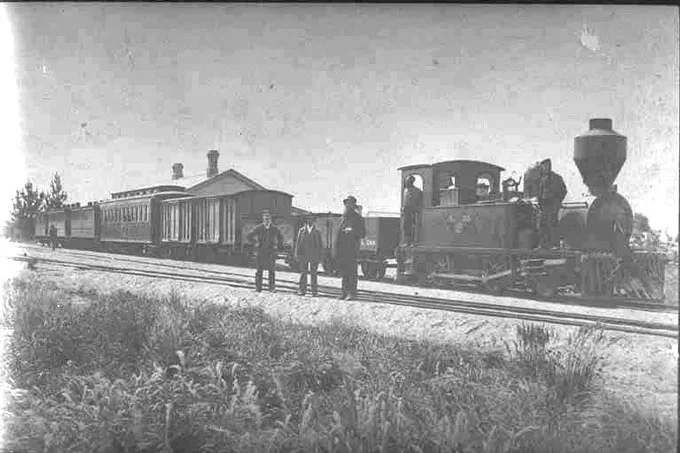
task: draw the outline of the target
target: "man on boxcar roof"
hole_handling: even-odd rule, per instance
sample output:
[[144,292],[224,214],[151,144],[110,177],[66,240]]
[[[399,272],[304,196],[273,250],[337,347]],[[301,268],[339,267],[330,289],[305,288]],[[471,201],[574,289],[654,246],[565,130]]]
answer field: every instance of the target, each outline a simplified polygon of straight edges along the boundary
[[256,266],[255,283],[257,292],[261,292],[263,275],[265,269],[268,273],[268,287],[271,292],[275,292],[275,263],[278,250],[283,250],[283,237],[279,229],[275,227],[272,223],[271,213],[266,209],[262,214],[262,223],[256,226],[247,236],[247,240],[250,244],[255,243],[256,253]]
[[541,177],[539,187],[538,201],[541,213],[540,224],[540,245],[542,248],[549,249],[554,247],[559,238],[555,237],[556,231],[558,224],[558,217],[562,202],[566,196],[567,192],[566,186],[562,177],[553,171],[552,172],[551,159],[546,159],[541,162]]
[[343,214],[342,221],[338,229],[335,246],[334,255],[340,269],[342,276],[342,293],[339,299],[348,300],[356,299],[357,291],[357,261],[361,239],[365,237],[365,227],[364,220],[360,213],[356,198],[350,195],[343,202],[345,206],[345,210]]

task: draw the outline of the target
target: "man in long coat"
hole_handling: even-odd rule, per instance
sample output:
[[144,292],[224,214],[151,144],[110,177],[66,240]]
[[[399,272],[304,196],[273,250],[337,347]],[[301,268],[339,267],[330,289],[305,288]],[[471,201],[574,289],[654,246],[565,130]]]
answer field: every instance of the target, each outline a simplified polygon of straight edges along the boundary
[[539,187],[538,200],[541,213],[540,224],[540,245],[542,248],[549,249],[556,245],[556,239],[555,234],[558,224],[559,212],[562,202],[566,196],[567,192],[566,186],[562,177],[553,171],[552,172],[551,159],[546,159],[540,163],[542,172]]
[[305,295],[307,288],[307,275],[311,273],[311,287],[313,296],[317,296],[317,270],[322,258],[323,248],[323,241],[320,231],[316,228],[314,223],[315,219],[313,216],[305,216],[305,225],[299,230],[296,241],[295,250],[295,256],[299,264],[301,274],[299,282],[299,289],[298,294]]
[[415,241],[415,231],[417,223],[417,217],[422,208],[423,194],[421,190],[414,186],[415,178],[412,174],[406,179],[404,193],[404,199],[402,209],[402,243],[410,245]]
[[357,261],[361,239],[365,237],[365,225],[364,220],[359,211],[356,198],[350,195],[343,201],[345,205],[345,209],[342,220],[337,233],[334,254],[342,276],[342,293],[339,299],[346,300],[351,300],[357,297]]
[[260,292],[262,288],[263,270],[268,270],[268,287],[271,292],[275,291],[275,263],[278,250],[283,250],[283,237],[281,233],[272,223],[271,215],[269,211],[263,211],[262,218],[263,222],[255,227],[247,236],[247,241],[251,243],[255,242],[256,252],[256,264],[257,268],[255,278],[256,291]]

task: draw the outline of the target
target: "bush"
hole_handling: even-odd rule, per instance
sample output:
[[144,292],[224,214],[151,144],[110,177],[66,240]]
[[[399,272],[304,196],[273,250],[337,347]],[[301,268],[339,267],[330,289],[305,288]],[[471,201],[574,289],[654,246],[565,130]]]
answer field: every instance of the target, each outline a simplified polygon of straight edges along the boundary
[[562,349],[555,346],[560,340],[551,330],[531,325],[520,326],[508,356],[378,335],[335,321],[326,326],[308,327],[275,321],[258,309],[234,309],[208,304],[189,305],[176,296],[156,300],[123,293],[107,296],[80,293],[87,304],[70,303],[73,296],[37,282],[15,281],[4,302],[12,315],[4,322],[15,325],[11,341],[10,370],[16,387],[11,395],[6,438],[8,448],[20,451],[123,452],[305,452],[511,452],[576,451],[601,453],[618,451],[671,452],[677,444],[675,424],[646,416],[608,396],[597,384],[604,336],[596,329],[584,329],[569,338]]

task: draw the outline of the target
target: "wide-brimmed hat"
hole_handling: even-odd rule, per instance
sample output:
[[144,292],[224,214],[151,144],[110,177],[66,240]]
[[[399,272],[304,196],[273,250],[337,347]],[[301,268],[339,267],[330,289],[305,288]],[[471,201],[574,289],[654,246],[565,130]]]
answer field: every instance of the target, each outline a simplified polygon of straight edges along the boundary
[[551,164],[551,160],[549,157],[548,159],[544,159],[544,160],[540,162],[540,165],[549,164]]
[[350,195],[342,201],[344,202],[342,203],[346,204],[350,203],[354,205],[358,204],[357,203],[357,199],[354,196]]

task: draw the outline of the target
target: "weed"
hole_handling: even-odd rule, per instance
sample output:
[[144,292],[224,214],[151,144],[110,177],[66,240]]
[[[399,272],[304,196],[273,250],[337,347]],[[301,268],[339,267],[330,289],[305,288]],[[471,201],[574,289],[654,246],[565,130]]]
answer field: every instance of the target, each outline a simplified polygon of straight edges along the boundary
[[377,335],[336,320],[325,326],[307,327],[273,320],[260,309],[235,308],[206,304],[190,305],[176,293],[165,299],[146,298],[123,292],[108,296],[81,291],[88,304],[75,304],[52,286],[17,280],[6,290],[7,324],[13,327],[9,368],[16,387],[11,394],[6,435],[7,448],[19,451],[126,452],[434,452],[608,452],[623,451],[656,452],[675,451],[678,433],[673,422],[646,415],[614,399],[597,385],[605,345],[603,332],[595,328],[582,329],[562,342],[550,329],[533,325],[518,326],[516,342],[508,343],[509,358],[497,350],[485,352]]

